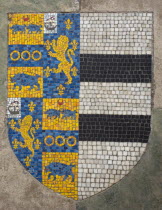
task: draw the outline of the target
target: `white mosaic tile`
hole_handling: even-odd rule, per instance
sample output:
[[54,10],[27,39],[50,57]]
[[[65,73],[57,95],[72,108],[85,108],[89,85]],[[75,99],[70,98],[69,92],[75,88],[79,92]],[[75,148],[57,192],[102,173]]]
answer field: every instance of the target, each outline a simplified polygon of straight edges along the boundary
[[79,113],[82,114],[112,114],[117,115],[115,114],[122,115],[150,115],[151,113],[151,84],[149,83],[110,83],[90,82],[81,82],[80,89],[80,108]]
[[57,13],[45,13],[44,16],[44,33],[50,34],[53,33],[57,33]]
[[8,118],[21,118],[21,98],[8,98],[7,103],[7,114]]
[[81,54],[151,54],[152,48],[152,13],[143,13],[133,12],[131,13],[81,13]]
[[124,142],[97,142],[95,141],[91,142],[83,141],[79,141],[79,148],[78,179],[78,187],[79,199],[83,199],[93,195],[105,189],[115,183],[121,179],[130,172],[130,171],[137,163],[146,149],[146,143]]

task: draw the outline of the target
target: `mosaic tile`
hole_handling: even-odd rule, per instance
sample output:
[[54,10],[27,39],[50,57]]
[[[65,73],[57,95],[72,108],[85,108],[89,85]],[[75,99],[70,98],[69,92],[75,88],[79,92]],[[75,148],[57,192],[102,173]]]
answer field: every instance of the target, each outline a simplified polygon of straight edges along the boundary
[[8,70],[8,97],[17,97],[22,98],[33,97],[37,97],[41,98],[43,93],[43,78],[42,67],[9,67]]
[[21,98],[8,98],[7,105],[7,114],[8,118],[21,118]]
[[145,13],[134,12],[130,13],[81,13],[81,54],[108,54],[115,55],[113,54],[120,55],[118,54],[124,55],[128,54],[129,55],[142,55],[151,54],[152,48],[152,13]]
[[48,33],[46,34],[53,33],[51,34],[56,33],[57,33],[57,13],[45,13],[44,16],[44,33]]
[[146,148],[147,143],[121,142],[98,142],[84,141],[80,141],[79,146],[79,163],[78,167],[79,171],[78,176],[78,186],[79,198],[83,199],[93,195],[109,187],[113,184],[117,182],[130,172],[131,169],[136,165]]
[[[80,77],[81,82],[112,82],[133,83],[150,83],[151,81],[151,63],[152,65],[151,55],[116,55],[110,54],[106,55],[94,54],[81,54],[80,57],[81,69],[81,73]],[[91,65],[88,64],[91,63]]]
[[32,14],[28,13],[30,14],[11,14],[9,15],[11,20],[9,23],[9,28],[8,32],[9,32],[8,40],[8,44],[11,45],[43,45],[44,43],[44,29],[43,31],[44,25],[44,14]]
[[72,198],[76,200],[78,199],[78,189],[77,185],[78,169],[78,153],[65,152],[63,153],[56,152],[54,153],[43,153],[42,156],[43,163],[42,164],[42,183],[49,188],[66,196]]
[[21,164],[37,179],[44,185],[55,192],[75,200],[84,199],[106,189],[127,175],[140,159],[146,148],[151,130],[151,103],[152,59],[153,55],[152,44],[153,38],[152,34],[153,14],[144,12],[116,13],[51,13],[17,13],[8,15],[9,22],[8,31],[8,92],[7,113],[9,141],[13,150]]
[[103,83],[93,82],[81,82],[80,85],[80,106],[79,113],[82,114],[97,114],[101,114],[128,115],[150,115],[151,113],[151,87],[150,83],[115,83],[107,83],[101,82]]

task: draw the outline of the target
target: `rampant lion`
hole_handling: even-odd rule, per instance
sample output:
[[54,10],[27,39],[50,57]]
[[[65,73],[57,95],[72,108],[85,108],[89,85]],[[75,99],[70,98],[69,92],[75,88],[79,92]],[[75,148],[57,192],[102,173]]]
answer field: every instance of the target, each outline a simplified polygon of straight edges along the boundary
[[24,140],[24,144],[23,142],[19,142],[20,147],[24,148],[28,147],[27,148],[31,151],[30,158],[34,156],[34,147],[33,143],[35,139],[34,137],[35,129],[36,128],[32,127],[31,128],[33,119],[31,115],[28,115],[24,117],[25,118],[21,120],[21,119],[18,121],[20,128],[14,127],[12,129],[18,132],[20,132],[21,135]]
[[[70,73],[72,72],[74,77],[75,76],[77,75],[77,68],[75,67],[72,68],[72,67],[74,63],[73,59],[72,59],[71,55],[75,55],[74,51],[75,51],[76,48],[70,49],[68,49],[69,43],[69,38],[66,36],[61,35],[58,39],[56,42],[56,40],[52,40],[52,44],[51,44],[53,49],[55,53],[54,53],[51,51],[48,52],[48,53],[51,57],[55,57],[56,59],[60,61],[60,62],[57,69],[55,67],[53,70],[54,73],[59,73],[63,71],[65,74],[68,80],[65,84],[71,84],[72,82],[72,78]],[[67,60],[66,55],[66,53],[68,57],[70,61]],[[47,49],[49,47],[48,45]]]

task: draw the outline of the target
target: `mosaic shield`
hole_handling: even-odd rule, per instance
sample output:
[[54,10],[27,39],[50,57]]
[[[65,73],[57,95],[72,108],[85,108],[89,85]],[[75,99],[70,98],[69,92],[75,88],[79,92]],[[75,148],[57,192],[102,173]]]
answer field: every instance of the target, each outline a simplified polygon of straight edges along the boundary
[[150,132],[151,108],[152,31],[152,13],[136,13],[86,13],[76,14],[67,13],[9,14],[8,39],[8,103],[7,107],[9,139],[13,150],[18,159],[31,174],[43,184],[54,191],[75,200],[87,198],[109,187],[128,174],[141,157],[146,147]]

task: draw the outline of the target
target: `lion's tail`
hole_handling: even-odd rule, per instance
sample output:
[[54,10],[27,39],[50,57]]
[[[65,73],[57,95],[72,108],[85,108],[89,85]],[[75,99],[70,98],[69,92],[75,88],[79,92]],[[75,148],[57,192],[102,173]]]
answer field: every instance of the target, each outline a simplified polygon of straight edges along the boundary
[[34,142],[34,136],[35,128],[33,126],[30,130],[30,134]]
[[34,136],[35,128],[32,127],[30,130],[30,134],[32,138],[32,144],[30,145],[30,149],[32,153],[30,156],[31,157],[35,156],[34,155],[34,143],[35,137]]
[[74,63],[73,58],[72,59],[71,55],[74,55],[74,51],[72,49],[68,49],[67,52],[68,58],[69,56],[71,67]]

